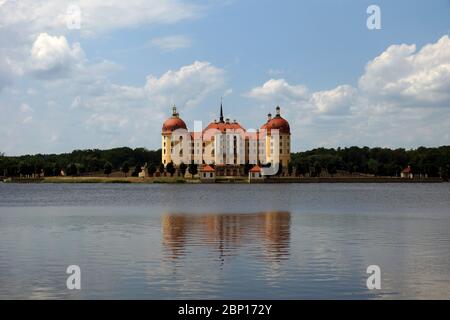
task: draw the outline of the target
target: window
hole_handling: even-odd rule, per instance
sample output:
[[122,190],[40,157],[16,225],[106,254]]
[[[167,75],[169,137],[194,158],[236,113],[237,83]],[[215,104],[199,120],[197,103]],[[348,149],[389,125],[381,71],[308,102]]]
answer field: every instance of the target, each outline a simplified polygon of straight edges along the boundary
[[210,177],[212,178],[213,177],[213,173],[210,173]]

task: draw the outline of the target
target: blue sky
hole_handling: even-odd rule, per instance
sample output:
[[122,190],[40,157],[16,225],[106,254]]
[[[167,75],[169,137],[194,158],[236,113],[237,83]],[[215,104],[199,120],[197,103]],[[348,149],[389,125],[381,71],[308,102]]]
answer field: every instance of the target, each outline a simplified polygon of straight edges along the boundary
[[[359,145],[397,147],[435,146],[450,143],[450,0],[424,1],[190,1],[186,0],[74,1],[0,1],[0,109],[5,116],[0,119],[0,151],[10,154],[67,152],[82,148],[107,148],[121,146],[159,148],[161,123],[169,114],[174,102],[190,128],[196,119],[207,123],[217,116],[220,97],[224,96],[225,114],[248,128],[259,127],[278,103],[292,127],[294,151],[313,148]],[[81,10],[81,29],[68,29],[65,23],[68,4],[77,4]],[[366,8],[373,3],[381,8],[381,30],[368,30]]]

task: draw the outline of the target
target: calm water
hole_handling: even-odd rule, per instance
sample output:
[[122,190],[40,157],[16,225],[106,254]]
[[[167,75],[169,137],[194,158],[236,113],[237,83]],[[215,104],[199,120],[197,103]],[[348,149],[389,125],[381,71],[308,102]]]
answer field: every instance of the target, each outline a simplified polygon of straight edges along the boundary
[[[450,184],[309,184],[267,185],[196,185],[0,184],[0,299],[13,298],[37,299],[58,298],[81,299],[124,298],[152,299],[201,298],[250,298],[279,299],[324,298],[357,299],[427,298],[450,299]],[[380,265],[382,274],[382,290],[369,291],[366,286],[366,267],[373,264]],[[81,267],[81,291],[66,290],[66,267],[73,264]]]

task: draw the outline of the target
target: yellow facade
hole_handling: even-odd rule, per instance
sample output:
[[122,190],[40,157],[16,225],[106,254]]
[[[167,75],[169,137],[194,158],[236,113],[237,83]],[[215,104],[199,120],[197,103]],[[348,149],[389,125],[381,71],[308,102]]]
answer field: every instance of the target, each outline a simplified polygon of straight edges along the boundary
[[[289,125],[286,120],[281,117],[279,107],[277,107],[277,114],[273,119],[270,114],[266,124],[259,130],[250,134],[237,123],[223,118],[222,109],[220,120],[211,122],[203,132],[195,133],[188,132],[187,128],[174,107],[173,114],[163,125],[162,138],[162,162],[165,166],[172,161],[177,167],[183,162],[188,165],[192,162],[197,164],[242,166],[247,163],[254,164],[265,164],[279,162],[283,168],[283,172],[287,172],[287,168],[290,160],[291,135]],[[190,143],[183,141],[182,137],[190,139]],[[206,130],[216,130],[212,133],[205,134]]]

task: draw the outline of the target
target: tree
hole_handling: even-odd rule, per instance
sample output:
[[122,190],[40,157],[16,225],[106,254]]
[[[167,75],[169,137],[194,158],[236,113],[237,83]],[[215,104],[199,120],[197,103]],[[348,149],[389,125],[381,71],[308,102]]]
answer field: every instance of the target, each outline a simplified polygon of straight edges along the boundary
[[86,166],[83,164],[79,164],[77,165],[79,174],[83,174],[86,173]]
[[306,174],[310,172],[309,164],[307,160],[305,159],[301,159],[297,161],[295,165],[297,175],[305,176]]
[[127,177],[127,175],[130,170],[130,169],[129,165],[127,161],[123,162],[123,163],[121,167],[121,170],[124,174],[125,177]]
[[283,169],[283,167],[281,163],[282,162],[278,163],[278,170],[276,174],[276,176],[278,176],[282,175],[284,167]]
[[288,166],[288,175],[291,176],[293,172],[294,167],[291,161],[290,163],[289,161]]
[[89,172],[95,172],[99,171],[101,167],[100,162],[95,156],[94,158],[90,158],[88,161],[88,165],[87,167]]
[[110,162],[106,162],[104,166],[104,174],[108,176],[109,178],[109,176],[112,172],[112,164]]
[[32,169],[30,165],[28,163],[24,162],[20,162],[18,168],[18,172],[21,176],[26,177],[30,177],[28,176],[32,174]]
[[192,161],[188,168],[188,172],[190,173],[192,178],[198,173],[198,168],[197,164],[196,164],[193,162]]
[[140,164],[139,164],[135,166],[134,169],[133,173],[132,174],[133,177],[138,177],[140,172],[142,171],[141,166]]
[[449,164],[445,164],[441,169],[441,176],[444,181],[449,181],[450,171],[450,162]]
[[368,168],[368,172],[372,174],[377,175],[378,169],[379,164],[377,160],[373,159],[369,159],[369,161],[367,163]]
[[179,169],[182,176],[184,177],[187,169],[187,165],[183,162],[179,165]]
[[60,176],[61,172],[61,169],[59,165],[57,164],[55,164],[53,168],[53,175],[56,176]]
[[159,167],[159,171],[161,175],[164,173],[165,169],[165,167],[163,163],[160,163]]
[[148,167],[148,173],[150,177],[153,177],[157,170],[156,171],[156,167],[152,162]]
[[166,170],[170,175],[172,178],[173,176],[176,171],[176,169],[173,163],[174,162],[169,162],[171,163],[168,163],[166,167]]
[[33,171],[34,175],[40,178],[44,166],[43,162],[39,159],[40,160],[35,161]]
[[327,170],[328,174],[330,174],[332,178],[333,176],[333,175],[337,173],[337,160],[334,158],[330,158],[327,165]]
[[44,176],[50,176],[54,175],[53,172],[54,172],[53,170],[53,166],[52,168],[51,164],[49,164],[45,166],[43,170],[44,172]]
[[314,170],[314,176],[319,177],[320,177],[322,169],[322,168],[321,164],[317,161],[316,161],[313,166]]
[[76,176],[78,173],[78,168],[76,164],[75,163],[71,163],[67,166],[66,170],[66,174],[69,176]]

